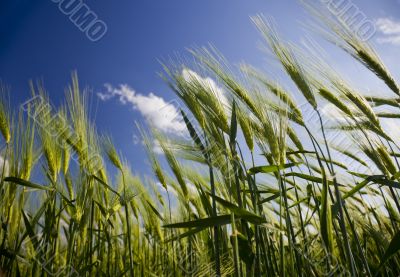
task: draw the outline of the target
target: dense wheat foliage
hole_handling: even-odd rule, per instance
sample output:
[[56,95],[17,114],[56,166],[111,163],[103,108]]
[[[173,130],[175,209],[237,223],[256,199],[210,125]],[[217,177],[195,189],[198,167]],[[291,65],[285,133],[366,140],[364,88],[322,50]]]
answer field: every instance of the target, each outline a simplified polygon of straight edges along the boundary
[[[351,85],[351,76],[343,77],[307,47],[302,49],[283,40],[272,23],[258,15],[252,19],[287,78],[287,84],[276,82],[274,78],[249,65],[232,67],[220,53],[212,47],[191,49],[190,54],[195,62],[170,61],[163,64],[164,71],[161,75],[182,103],[181,117],[187,128],[184,136],[167,136],[159,131],[138,125],[153,173],[149,178],[134,174],[135,169],[114,146],[110,137],[99,134],[88,113],[88,94],[80,88],[76,74],[66,92],[65,103],[57,108],[51,105],[45,89],[41,84],[31,84],[32,98],[21,107],[11,109],[7,99],[7,88],[1,88],[0,109],[1,154],[0,175],[0,267],[8,276],[328,276],[400,276],[400,195],[400,149],[382,121],[390,121],[395,127],[399,116],[399,86],[372,47],[355,36],[348,26],[338,20],[323,18],[330,39],[350,54],[349,63],[353,57],[384,82],[393,96],[386,98],[366,96],[355,86]],[[335,110],[338,118],[332,118],[324,111],[324,107]],[[159,156],[154,150],[154,140],[164,154]]]

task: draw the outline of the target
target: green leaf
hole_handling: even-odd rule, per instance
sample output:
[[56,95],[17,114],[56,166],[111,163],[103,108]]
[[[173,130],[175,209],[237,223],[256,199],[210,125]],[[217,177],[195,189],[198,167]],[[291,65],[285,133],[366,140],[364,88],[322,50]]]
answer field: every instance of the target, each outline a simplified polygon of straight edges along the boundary
[[4,180],[4,181],[9,182],[11,182],[25,187],[37,189],[41,190],[45,190],[50,191],[54,190],[53,188],[40,185],[36,184],[33,183],[16,177],[6,177]]
[[237,124],[236,109],[236,105],[235,100],[233,100],[232,109],[231,121],[230,132],[230,143],[234,143],[236,141],[237,131]]
[[343,195],[343,199],[345,199],[352,196],[363,188],[369,183],[373,181],[374,182],[379,183],[380,180],[386,176],[383,175],[373,175],[366,177],[363,181],[359,183],[349,191],[347,193]]
[[265,223],[265,219],[255,214],[250,212],[245,209],[241,208],[230,202],[216,196],[214,196],[215,200],[220,204],[231,211],[232,212],[238,217],[239,217],[245,220],[254,224],[260,224]]
[[400,118],[400,114],[396,113],[390,113],[383,112],[375,114],[379,117],[384,118]]
[[251,267],[253,263],[255,256],[255,255],[251,246],[251,243],[249,243],[248,239],[242,234],[238,232],[237,232],[230,237],[236,236],[238,242],[239,254],[240,259],[249,267]]
[[255,192],[252,190],[247,189],[243,190],[242,188],[241,192],[250,193],[264,194],[269,193],[276,193],[276,191],[268,190],[258,190]]
[[33,228],[28,218],[23,210],[21,210],[22,215],[23,219],[26,229],[27,234],[28,234],[30,239],[32,243],[34,248],[38,255],[40,255],[41,249],[39,246],[39,242],[37,237],[34,232]]
[[266,173],[270,173],[279,171],[285,169],[290,168],[294,166],[301,164],[299,163],[289,163],[287,164],[279,165],[275,165],[261,166],[250,168],[248,171],[249,174]]
[[333,245],[333,236],[332,231],[333,227],[332,218],[332,209],[328,202],[329,201],[328,194],[328,183],[326,179],[325,175],[322,176],[323,183],[321,195],[321,199],[320,220],[320,226],[321,236],[325,246],[329,253],[332,251]]
[[121,195],[115,190],[110,186],[106,184],[106,183],[96,176],[94,175],[91,176],[95,179],[102,185],[106,188],[108,189],[118,196],[121,197]]
[[230,223],[231,217],[230,215],[221,215],[219,216],[211,217],[190,221],[177,223],[164,225],[163,227],[166,228],[196,228],[200,227],[205,228],[209,227],[225,225]]
[[105,217],[107,216],[107,212],[105,207],[103,207],[103,205],[98,202],[99,201],[93,200],[97,205],[102,215]]
[[294,207],[300,204],[309,200],[311,198],[307,197],[302,199],[301,200],[297,201],[287,208],[289,208],[289,209]]
[[[271,201],[279,197],[280,196],[280,192],[278,191],[274,193],[272,193],[274,194],[264,199],[259,202],[261,204]],[[285,191],[289,191],[294,188],[292,187],[290,188],[289,188]],[[269,193],[271,193],[271,191],[266,191]]]
[[400,178],[400,171],[397,172],[393,175],[391,179],[395,180],[396,179]]
[[369,175],[364,174],[356,172],[350,171],[348,170],[347,172],[352,175],[356,176],[357,177],[364,178],[364,179],[369,177]]
[[299,150],[295,151],[288,151],[287,150],[286,155],[290,155],[303,154],[315,154],[315,151]]
[[400,189],[400,183],[398,182],[386,179],[377,179],[379,180],[374,180],[374,182],[382,185],[388,186],[393,188]]
[[57,189],[56,187],[57,194],[58,193],[65,202],[71,207],[75,207],[76,206],[72,203],[76,200],[69,200],[67,196],[65,196],[61,189]]
[[151,209],[161,221],[164,221],[164,218],[162,216],[154,206],[148,201],[146,201],[149,206]]
[[197,186],[201,201],[203,205],[203,207],[208,215],[211,215],[213,212],[211,204],[209,200],[209,197],[207,197],[206,192],[205,192],[200,184],[197,185]]
[[[41,205],[39,209],[37,211],[35,215],[32,219],[32,223],[31,221],[30,223],[25,214],[25,216],[27,221],[26,223],[24,218],[24,220],[26,227],[28,223],[28,226],[30,226],[25,228],[27,229],[24,233],[16,249],[16,253],[20,248],[25,238],[28,236],[34,235],[33,231],[33,227],[37,224],[40,218],[43,214],[47,208],[47,206],[51,201],[52,200],[51,198],[47,198]],[[33,241],[31,237],[32,242],[33,244]],[[24,213],[23,210],[22,213]],[[36,240],[36,235],[35,238]]]
[[280,192],[278,192],[274,194],[273,195],[268,197],[264,199],[259,202],[261,204],[271,201],[279,197],[280,197]]
[[206,153],[205,148],[198,135],[195,129],[188,118],[187,117],[183,110],[181,110],[181,113],[187,128],[191,137],[198,147],[199,147],[203,154],[204,156]]
[[400,250],[400,231],[395,234],[384,253],[382,258],[381,259],[380,265],[378,271],[390,258]]
[[[323,184],[323,179],[319,177],[309,175],[295,172],[285,173],[285,177],[296,177],[312,182]],[[332,181],[328,180],[327,181],[327,182],[329,185],[332,184]]]
[[198,228],[194,228],[182,234],[180,234],[168,239],[169,240],[163,241],[166,243],[171,242],[173,241],[182,239],[186,237],[191,236],[201,231],[206,229],[208,227],[196,227]]

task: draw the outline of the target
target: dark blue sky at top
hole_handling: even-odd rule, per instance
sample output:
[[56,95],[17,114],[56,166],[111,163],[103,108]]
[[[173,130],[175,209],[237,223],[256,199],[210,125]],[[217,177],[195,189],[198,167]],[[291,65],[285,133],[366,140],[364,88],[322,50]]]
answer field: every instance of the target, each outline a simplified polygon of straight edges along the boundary
[[[106,132],[112,136],[118,147],[131,162],[132,168],[136,171],[141,171],[145,167],[143,151],[140,144],[134,145],[132,136],[136,133],[134,120],[141,120],[140,114],[129,106],[120,104],[117,100],[101,102],[94,93],[104,90],[103,84],[108,83],[114,85],[127,84],[139,93],[146,94],[152,92],[168,100],[175,97],[156,73],[162,71],[158,60],[172,56],[176,53],[184,54],[187,47],[213,44],[233,63],[245,61],[260,67],[266,66],[265,57],[257,45],[262,40],[248,17],[260,13],[269,16],[273,16],[281,33],[287,38],[297,42],[302,38],[301,24],[307,20],[308,15],[296,0],[206,0],[198,1],[176,0],[165,1],[145,0],[121,0],[117,1],[101,0],[84,2],[107,24],[108,32],[99,42],[91,42],[58,8],[51,0],[32,1],[24,0],[0,0],[0,79],[11,87],[12,106],[16,106],[29,98],[28,80],[42,79],[51,98],[56,105],[63,101],[65,88],[69,82],[72,69],[78,71],[81,87],[89,87],[93,94],[91,109],[97,126],[100,132]],[[400,4],[396,0],[374,1],[360,1],[354,1],[371,20],[381,17],[399,19]],[[383,58],[390,68],[400,69],[396,62],[399,46],[385,45],[377,45],[384,53]],[[346,60],[336,59],[337,64],[346,64]]]

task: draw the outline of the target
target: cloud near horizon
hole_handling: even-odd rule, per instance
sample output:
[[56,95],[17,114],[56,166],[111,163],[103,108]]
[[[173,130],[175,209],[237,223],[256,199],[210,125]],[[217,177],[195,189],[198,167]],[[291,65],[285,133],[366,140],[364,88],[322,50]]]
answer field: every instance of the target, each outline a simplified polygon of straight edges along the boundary
[[106,92],[100,92],[96,94],[103,102],[111,99],[117,97],[120,103],[131,105],[133,109],[139,111],[142,116],[154,127],[159,130],[168,133],[172,133],[178,135],[182,135],[186,130],[185,124],[181,119],[177,105],[172,102],[166,102],[163,98],[152,93],[145,95],[138,93],[126,84],[119,85],[117,88],[109,84],[105,84]]
[[377,30],[383,35],[377,38],[378,43],[388,43],[393,45],[400,46],[400,21],[396,21],[390,18],[378,18],[376,21]]

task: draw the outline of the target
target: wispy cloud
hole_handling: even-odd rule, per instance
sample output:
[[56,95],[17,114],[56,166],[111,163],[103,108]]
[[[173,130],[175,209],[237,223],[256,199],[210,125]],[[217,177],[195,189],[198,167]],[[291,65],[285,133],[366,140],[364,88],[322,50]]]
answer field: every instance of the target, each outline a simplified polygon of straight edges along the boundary
[[153,139],[153,140],[152,144],[154,153],[160,155],[164,153],[162,148],[158,140],[157,139]]
[[117,97],[121,103],[131,105],[133,109],[139,111],[144,118],[157,129],[161,131],[178,135],[183,134],[186,129],[186,127],[180,116],[177,108],[174,104],[166,102],[163,98],[151,93],[145,95],[137,93],[127,85],[120,85],[116,88],[109,84],[105,84],[106,92],[97,93],[99,98],[104,101],[110,100],[112,98]]
[[395,45],[400,45],[400,21],[396,21],[390,18],[379,18],[376,20],[376,24],[378,31],[383,35],[379,37],[378,36],[377,41],[380,43],[387,43]]

